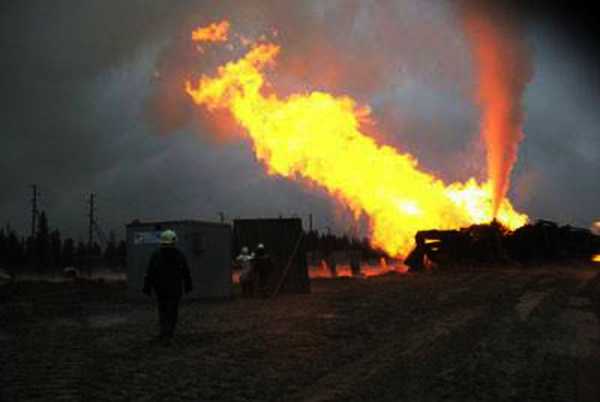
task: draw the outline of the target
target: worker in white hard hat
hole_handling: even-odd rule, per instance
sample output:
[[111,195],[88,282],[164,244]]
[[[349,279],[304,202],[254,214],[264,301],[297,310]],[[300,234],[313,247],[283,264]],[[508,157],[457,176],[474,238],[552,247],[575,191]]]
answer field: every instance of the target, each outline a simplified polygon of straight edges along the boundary
[[192,280],[186,259],[182,252],[176,247],[177,235],[173,230],[164,230],[160,236],[160,247],[152,254],[147,271],[143,290],[145,294],[151,295],[153,289],[157,296],[160,330],[159,338],[167,344],[173,336],[178,317],[178,308],[183,292],[188,293],[192,291]]
[[241,267],[240,275],[239,279],[242,290],[242,295],[245,297],[249,297],[253,296],[254,290],[254,281],[253,262],[254,254],[249,252],[249,248],[245,246],[241,248],[240,254],[236,258],[236,263]]
[[160,233],[160,245],[164,247],[174,247],[177,241],[177,237],[176,233],[172,230],[166,230]]

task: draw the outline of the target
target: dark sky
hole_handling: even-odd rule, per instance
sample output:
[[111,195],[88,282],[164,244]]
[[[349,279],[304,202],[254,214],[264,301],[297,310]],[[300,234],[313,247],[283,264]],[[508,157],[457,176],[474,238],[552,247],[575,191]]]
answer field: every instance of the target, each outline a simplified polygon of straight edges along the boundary
[[[0,117],[2,158],[0,162],[0,222],[27,231],[30,219],[30,183],[40,185],[40,205],[50,216],[50,224],[77,238],[86,232],[86,195],[97,192],[97,215],[103,228],[120,230],[130,220],[196,218],[216,221],[221,210],[230,218],[314,213],[317,228],[346,229],[347,212],[320,190],[268,175],[254,158],[249,144],[235,135],[236,128],[219,126],[193,105],[180,90],[185,79],[203,72],[210,73],[217,63],[235,56],[236,52],[197,54],[189,40],[191,28],[227,17],[232,20],[233,30],[253,37],[277,28],[282,55],[272,79],[282,93],[315,89],[350,95],[372,107],[380,139],[414,154],[425,169],[447,180],[462,180],[471,175],[485,178],[484,149],[478,137],[479,108],[475,105],[473,59],[452,2],[419,1],[194,1],[140,0],[68,1],[25,0],[3,2],[0,8]],[[525,134],[513,176],[511,197],[516,207],[534,218],[545,218],[587,227],[600,217],[600,129],[600,72],[592,38],[593,23],[582,4],[563,9],[560,4],[544,11],[525,6],[512,10],[523,23],[523,39],[530,46],[534,73],[524,96]]]

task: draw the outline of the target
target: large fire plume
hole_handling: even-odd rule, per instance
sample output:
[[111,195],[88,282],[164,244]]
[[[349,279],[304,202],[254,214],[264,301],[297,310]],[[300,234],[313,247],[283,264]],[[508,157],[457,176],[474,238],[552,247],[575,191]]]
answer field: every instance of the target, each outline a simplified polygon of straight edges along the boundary
[[496,215],[499,221],[511,229],[522,226],[528,217],[515,211],[507,199],[502,199],[497,208],[494,204],[494,187],[488,183],[479,183],[473,178],[461,183],[447,184],[420,169],[414,157],[389,146],[380,144],[362,132],[360,126],[371,118],[369,108],[360,106],[351,98],[318,91],[293,94],[287,97],[280,97],[273,91],[267,91],[271,86],[265,74],[266,69],[274,67],[281,47],[267,41],[252,43],[244,56],[219,67],[214,76],[202,75],[196,85],[187,81],[186,90],[196,103],[212,111],[227,109],[251,139],[256,156],[265,166],[269,174],[282,176],[325,188],[332,196],[349,207],[357,218],[363,213],[369,221],[372,243],[393,256],[405,256],[413,245],[415,232],[427,229],[453,229],[476,223],[490,222]]
[[497,9],[492,10],[485,2],[478,3],[466,1],[463,8],[463,17],[467,35],[472,45],[477,75],[478,99],[482,109],[481,132],[486,145],[488,177],[493,190],[493,215],[499,210],[502,201],[506,195],[510,185],[510,175],[517,158],[519,144],[523,137],[522,130],[523,115],[521,101],[524,92],[532,72],[529,53],[524,41],[517,37],[519,30],[514,21]]

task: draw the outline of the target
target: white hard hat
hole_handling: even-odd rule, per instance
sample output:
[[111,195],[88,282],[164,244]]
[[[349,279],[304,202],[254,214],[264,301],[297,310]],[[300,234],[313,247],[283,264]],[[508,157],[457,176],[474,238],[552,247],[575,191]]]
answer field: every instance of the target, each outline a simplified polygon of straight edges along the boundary
[[171,246],[175,244],[177,240],[177,236],[175,232],[172,230],[166,230],[161,233],[160,238],[160,244],[163,246]]
[[249,248],[247,246],[243,246],[241,249],[241,253],[244,254],[248,254],[249,252]]
[[594,222],[592,226],[591,231],[596,235],[600,235],[600,220],[599,220],[595,222]]
[[257,245],[257,249],[263,249],[265,248],[264,244],[260,243]]

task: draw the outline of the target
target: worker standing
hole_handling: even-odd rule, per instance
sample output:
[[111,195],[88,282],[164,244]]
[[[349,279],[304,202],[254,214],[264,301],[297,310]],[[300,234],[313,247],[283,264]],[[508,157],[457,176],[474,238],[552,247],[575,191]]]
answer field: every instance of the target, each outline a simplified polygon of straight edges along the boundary
[[242,295],[245,297],[252,297],[254,293],[254,278],[255,274],[253,268],[253,262],[254,254],[249,253],[248,247],[244,246],[241,250],[240,254],[236,258],[236,262],[240,267],[241,269],[239,278],[242,291]]
[[186,259],[182,252],[176,248],[177,236],[173,230],[164,230],[160,236],[160,247],[152,255],[146,273],[143,292],[150,296],[153,289],[157,296],[160,330],[159,339],[167,344],[173,336],[177,322],[179,303],[184,290],[186,294],[192,291],[192,283],[190,273]]
[[267,253],[264,245],[262,243],[258,245],[254,254],[253,268],[255,272],[256,278],[255,282],[257,290],[254,293],[266,298],[269,295],[268,282],[273,269],[271,258]]

